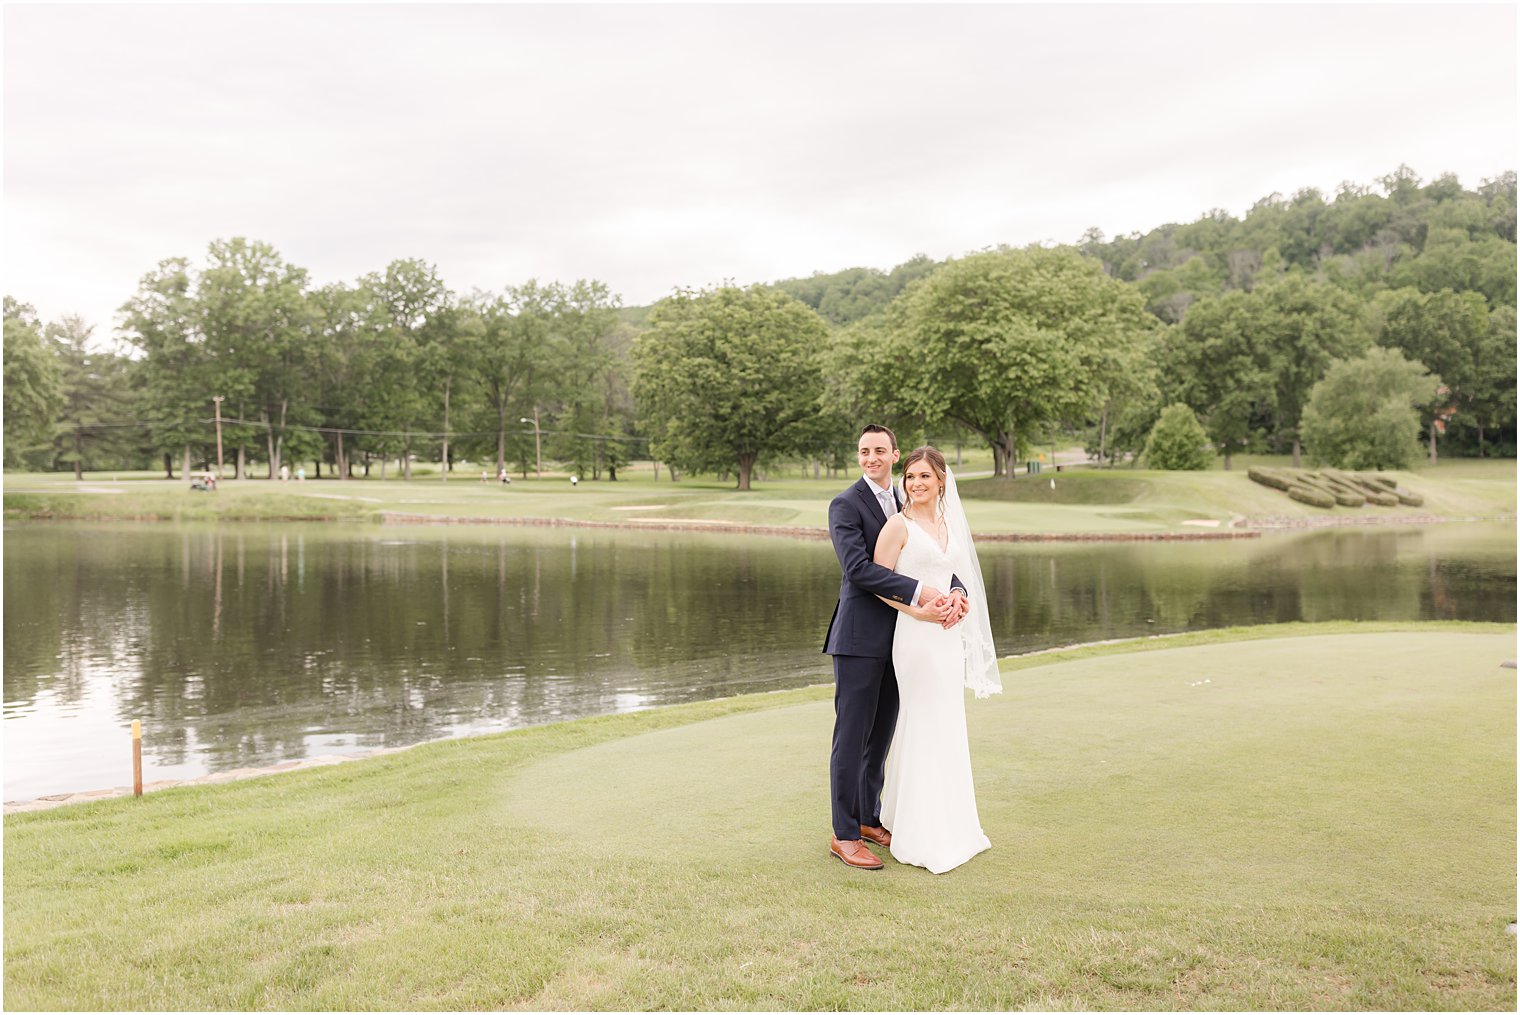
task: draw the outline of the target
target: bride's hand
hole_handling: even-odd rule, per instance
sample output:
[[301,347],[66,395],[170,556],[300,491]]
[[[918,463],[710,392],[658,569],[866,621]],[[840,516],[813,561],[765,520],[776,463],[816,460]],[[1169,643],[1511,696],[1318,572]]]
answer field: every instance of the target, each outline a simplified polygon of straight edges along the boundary
[[907,607],[906,612],[916,620],[943,625],[950,618],[956,617],[952,607],[952,596],[941,595],[925,605],[914,605]]
[[947,597],[950,603],[950,612],[939,621],[946,630],[954,628],[969,612],[969,602],[958,590]]

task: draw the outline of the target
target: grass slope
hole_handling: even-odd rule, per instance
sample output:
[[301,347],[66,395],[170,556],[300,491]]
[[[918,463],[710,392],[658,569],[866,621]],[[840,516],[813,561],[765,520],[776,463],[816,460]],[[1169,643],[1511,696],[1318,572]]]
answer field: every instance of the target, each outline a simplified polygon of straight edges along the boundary
[[99,484],[103,492],[79,494],[62,488],[56,492],[6,493],[4,499],[6,519],[88,519],[161,521],[380,521],[380,513],[363,500],[300,495],[283,488],[247,486],[223,490],[215,494],[192,493],[160,483],[151,488],[114,490]]
[[[617,483],[584,483],[573,489],[565,478],[518,480],[506,487],[458,475],[446,484],[434,476],[400,480],[282,484],[260,481],[226,482],[216,494],[188,493],[183,484],[144,475],[120,480],[92,477],[80,485],[67,475],[6,474],[6,518],[133,518],[241,520],[303,518],[374,522],[385,512],[444,517],[499,518],[554,518],[623,523],[634,521],[720,522],[824,529],[828,501],[847,483],[843,480],[790,478],[759,483],[751,493],[737,493],[730,484],[699,476],[675,483],[633,470]],[[1513,516],[1516,502],[1515,462],[1487,461],[1392,475],[1427,497],[1422,508],[1315,509],[1250,481],[1243,470],[1183,473],[1085,469],[1000,480],[969,478],[964,483],[968,515],[974,531],[985,533],[1120,533],[1184,531],[1183,521],[1208,518],[1225,524],[1235,517],[1292,519],[1405,517],[1415,514],[1455,518]]]
[[1423,625],[1366,635],[1341,626],[1206,635],[1061,653],[1006,665],[1007,694],[967,705],[981,814],[994,849],[944,877],[892,863],[876,874],[848,870],[827,855],[827,759],[831,712],[828,688],[737,698],[439,744],[325,770],[9,817],[5,822],[5,986],[9,1008],[1048,1009],[1513,1009],[1515,995],[1515,767],[1515,692],[1513,627]]

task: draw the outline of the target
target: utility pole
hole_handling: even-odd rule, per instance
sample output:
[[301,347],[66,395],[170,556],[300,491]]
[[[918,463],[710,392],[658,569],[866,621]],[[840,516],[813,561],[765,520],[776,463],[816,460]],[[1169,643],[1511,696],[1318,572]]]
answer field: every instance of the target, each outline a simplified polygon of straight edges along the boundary
[[219,482],[222,477],[223,471],[223,453],[220,408],[220,404],[225,396],[213,396],[212,400],[215,404],[216,422],[217,456],[218,465],[217,478]]
[[443,482],[447,481],[450,464],[449,459],[449,442],[448,438],[449,424],[449,402],[452,377],[446,377],[444,395],[444,431],[440,475]]
[[520,417],[520,422],[526,423],[532,422],[535,429],[535,439],[536,465],[535,474],[536,478],[541,478],[542,465],[540,432],[539,421],[539,409],[535,406],[534,412],[535,414],[531,420],[525,417]]

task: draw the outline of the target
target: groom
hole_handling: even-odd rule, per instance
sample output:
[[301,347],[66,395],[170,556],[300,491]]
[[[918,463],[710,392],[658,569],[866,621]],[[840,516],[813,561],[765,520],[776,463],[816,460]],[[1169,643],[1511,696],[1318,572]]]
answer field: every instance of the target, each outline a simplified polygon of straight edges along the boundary
[[898,691],[891,659],[897,611],[876,597],[928,607],[946,628],[958,623],[967,611],[964,589],[953,575],[950,595],[874,563],[875,544],[887,519],[902,507],[892,483],[891,468],[901,455],[891,429],[873,424],[863,427],[856,447],[863,478],[834,498],[829,507],[829,531],[843,574],[841,590],[823,650],[834,657],[836,717],[830,762],[833,837],[830,851],[849,867],[878,870],[884,865],[862,840],[889,847],[891,834],[879,824],[885,762],[898,715]]

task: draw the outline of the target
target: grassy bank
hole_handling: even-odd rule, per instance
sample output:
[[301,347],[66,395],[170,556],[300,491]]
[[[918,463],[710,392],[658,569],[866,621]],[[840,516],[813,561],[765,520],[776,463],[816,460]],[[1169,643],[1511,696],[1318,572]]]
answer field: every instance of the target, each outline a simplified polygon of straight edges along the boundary
[[942,878],[889,862],[881,873],[850,872],[827,855],[826,762],[832,711],[827,687],[753,696],[442,743],[334,768],[5,819],[5,986],[9,1008],[746,1008],[817,1009],[1188,1008],[1513,1009],[1515,991],[1515,759],[1515,693],[1513,628],[1488,625],[1331,626],[1227,632],[1054,654],[1005,665],[1005,695],[967,704],[981,815],[994,849]]
[[213,493],[189,493],[176,485],[130,486],[120,482],[112,484],[90,483],[95,489],[85,493],[66,490],[4,494],[5,516],[9,519],[61,520],[222,521],[344,521],[379,522],[380,514],[363,501],[292,493],[288,489],[250,484]]
[[[572,488],[565,477],[517,480],[508,487],[460,475],[444,483],[434,474],[405,482],[398,480],[312,481],[302,484],[227,481],[216,494],[190,493],[184,484],[149,476],[88,476],[82,484],[65,475],[6,474],[5,509],[7,519],[47,518],[225,520],[323,519],[377,522],[386,511],[424,517],[481,519],[548,518],[602,522],[697,525],[724,524],[824,528],[828,500],[852,479],[773,479],[744,494],[711,478],[655,481],[647,471],[633,470],[617,482],[586,482]],[[1202,531],[1186,522],[1281,524],[1332,519],[1512,517],[1516,505],[1515,462],[1454,462],[1428,470],[1392,475],[1425,496],[1425,506],[1321,510],[1289,500],[1282,493],[1250,482],[1243,470],[1190,473],[1081,469],[1001,480],[968,477],[964,485],[972,529],[982,533],[1157,533]]]

